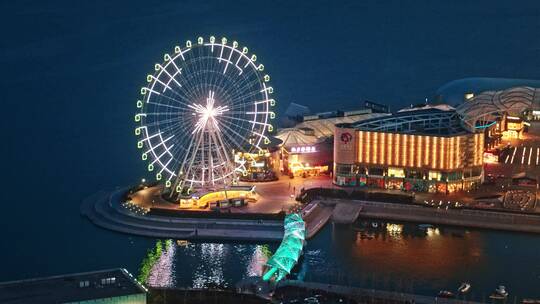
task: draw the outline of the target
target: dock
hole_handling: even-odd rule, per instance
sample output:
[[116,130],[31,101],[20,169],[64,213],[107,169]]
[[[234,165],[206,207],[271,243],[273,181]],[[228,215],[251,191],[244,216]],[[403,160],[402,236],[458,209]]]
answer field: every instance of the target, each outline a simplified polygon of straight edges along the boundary
[[332,216],[334,210],[334,206],[324,204],[320,201],[317,200],[310,203],[304,210],[302,216],[305,222],[307,234],[305,239],[310,239],[319,232],[330,219]]
[[307,235],[306,239],[309,239],[316,235],[324,226],[329,220],[337,224],[351,224],[355,222],[360,215],[362,209],[362,205],[354,202],[350,203],[338,200],[328,200],[316,200],[307,205],[303,210],[302,215],[306,224]]
[[313,290],[320,290],[339,294],[363,301],[370,299],[378,299],[381,301],[387,301],[407,303],[428,304],[466,304],[479,304],[481,303],[467,300],[442,298],[438,297],[420,295],[397,292],[369,289],[357,287],[309,282],[291,280],[281,281],[278,287],[286,287],[288,286],[302,288]]
[[335,205],[332,215],[332,221],[337,224],[351,224],[355,222],[359,216],[362,209],[362,205],[354,203],[341,203]]

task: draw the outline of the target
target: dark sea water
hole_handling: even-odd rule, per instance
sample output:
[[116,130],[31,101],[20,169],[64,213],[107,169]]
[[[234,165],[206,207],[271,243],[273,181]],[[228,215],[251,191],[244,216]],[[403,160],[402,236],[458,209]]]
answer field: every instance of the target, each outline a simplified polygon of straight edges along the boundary
[[[257,54],[271,75],[279,110],[283,110],[290,101],[305,104],[316,110],[327,110],[331,107],[358,107],[364,99],[388,103],[394,109],[431,97],[438,87],[457,78],[477,76],[540,79],[540,4],[536,1],[302,1],[36,1],[0,1],[0,76],[2,188],[0,192],[0,257],[3,262],[0,281],[124,266],[135,273],[148,250],[154,246],[155,240],[128,236],[98,229],[79,215],[79,203],[86,197],[100,190],[130,184],[145,176],[145,167],[136,148],[133,117],[140,87],[156,62],[175,45],[198,36],[224,35],[241,43]],[[354,241],[351,231],[329,228],[309,244],[303,269],[308,279],[340,282],[374,274],[374,286],[391,288],[400,281],[413,281],[415,291],[428,292],[469,279],[488,291],[502,281],[511,289],[539,297],[540,239],[536,236],[487,232],[472,232],[466,237],[428,241],[411,237],[363,242]],[[193,275],[199,273],[204,278],[212,262],[222,261],[223,272],[211,275],[232,283],[246,272],[248,262],[258,246],[237,244],[208,247],[216,259],[189,257],[186,249],[178,248],[174,264],[178,282],[193,285]],[[347,273],[351,275],[333,278],[329,273]]]
[[[455,291],[462,282],[470,282],[472,289],[468,295],[468,299],[485,300],[498,285],[505,285],[511,294],[519,298],[540,298],[540,267],[538,260],[540,253],[540,236],[480,230],[470,230],[452,227],[436,226],[424,229],[413,223],[388,223],[371,220],[362,220],[351,226],[336,226],[329,224],[313,239],[308,241],[299,266],[294,272],[294,279],[332,284],[337,284],[435,296],[441,289]],[[198,242],[180,243],[173,242],[152,267],[147,281],[149,285],[164,287],[179,287],[230,286],[247,277],[262,274],[264,263],[279,244],[202,243]],[[134,239],[127,247],[129,251],[145,246]],[[136,272],[139,265],[129,265]],[[154,243],[148,248],[153,249]]]

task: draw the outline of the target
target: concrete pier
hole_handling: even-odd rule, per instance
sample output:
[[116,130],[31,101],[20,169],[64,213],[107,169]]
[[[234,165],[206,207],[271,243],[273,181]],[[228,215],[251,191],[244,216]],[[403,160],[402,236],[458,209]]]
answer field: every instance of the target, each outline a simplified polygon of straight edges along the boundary
[[169,238],[187,240],[219,240],[242,241],[281,241],[283,237],[283,221],[273,221],[203,218],[176,218],[147,215],[139,215],[131,212],[121,207],[121,198],[127,189],[119,189],[111,192],[101,192],[85,200],[81,207],[81,214],[100,227],[119,232],[157,238]]
[[306,239],[311,239],[316,233],[320,231],[328,221],[331,218],[334,208],[335,207],[324,204],[319,201],[313,201],[304,209],[308,211],[302,214],[303,218],[306,224],[306,228],[307,232]]
[[538,215],[479,210],[461,209],[442,209],[425,207],[416,205],[363,201],[352,201],[348,200],[347,203],[353,202],[363,207],[359,217],[408,221],[422,223],[440,224],[467,227],[502,230],[519,232],[540,233],[540,216]]
[[321,290],[339,294],[356,299],[363,299],[367,298],[394,301],[398,301],[406,303],[429,304],[439,303],[456,304],[462,304],[466,303],[471,304],[481,304],[478,302],[468,301],[456,299],[451,299],[418,295],[403,293],[378,290],[347,286],[326,284],[321,283],[307,282],[292,280],[288,280],[279,283],[278,288],[281,287],[291,286],[303,288]]
[[359,216],[362,209],[362,205],[354,203],[341,203],[335,205],[332,216],[332,221],[337,224],[351,224],[355,222]]

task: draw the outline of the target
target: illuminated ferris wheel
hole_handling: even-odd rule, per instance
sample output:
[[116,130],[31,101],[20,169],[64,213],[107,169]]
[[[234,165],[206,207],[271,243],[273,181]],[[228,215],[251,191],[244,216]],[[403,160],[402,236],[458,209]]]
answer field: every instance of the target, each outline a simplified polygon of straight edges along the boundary
[[147,85],[141,88],[141,100],[137,101],[138,113],[134,116],[137,123],[135,132],[139,137],[138,146],[142,151],[142,159],[149,161],[148,170],[155,172],[157,180],[163,180],[166,186],[179,193],[193,188],[206,187],[217,187],[234,183],[239,175],[245,174],[246,162],[251,161],[246,155],[261,153],[263,145],[269,143],[267,133],[273,130],[271,120],[275,117],[272,108],[276,103],[272,97],[273,89],[269,84],[270,76],[264,73],[264,66],[257,61],[257,56],[248,52],[248,48],[239,46],[236,41],[229,43],[225,37],[219,40],[212,36],[207,42],[200,36],[196,42],[187,41],[184,47],[176,46],[171,54],[165,54],[162,63],[155,64],[155,72],[147,77]]

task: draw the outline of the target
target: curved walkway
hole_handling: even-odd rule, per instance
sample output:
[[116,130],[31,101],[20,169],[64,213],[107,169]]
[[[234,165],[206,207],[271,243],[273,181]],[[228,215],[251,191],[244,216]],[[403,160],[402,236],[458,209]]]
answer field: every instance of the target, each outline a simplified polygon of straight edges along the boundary
[[100,192],[86,199],[81,206],[81,214],[85,216],[92,222],[100,227],[119,232],[157,238],[167,238],[193,240],[195,239],[202,240],[269,241],[281,241],[283,237],[283,226],[281,221],[268,221],[225,219],[209,219],[168,217],[148,215],[138,215],[127,210],[120,205],[122,196],[128,188],[124,188],[108,192]]

